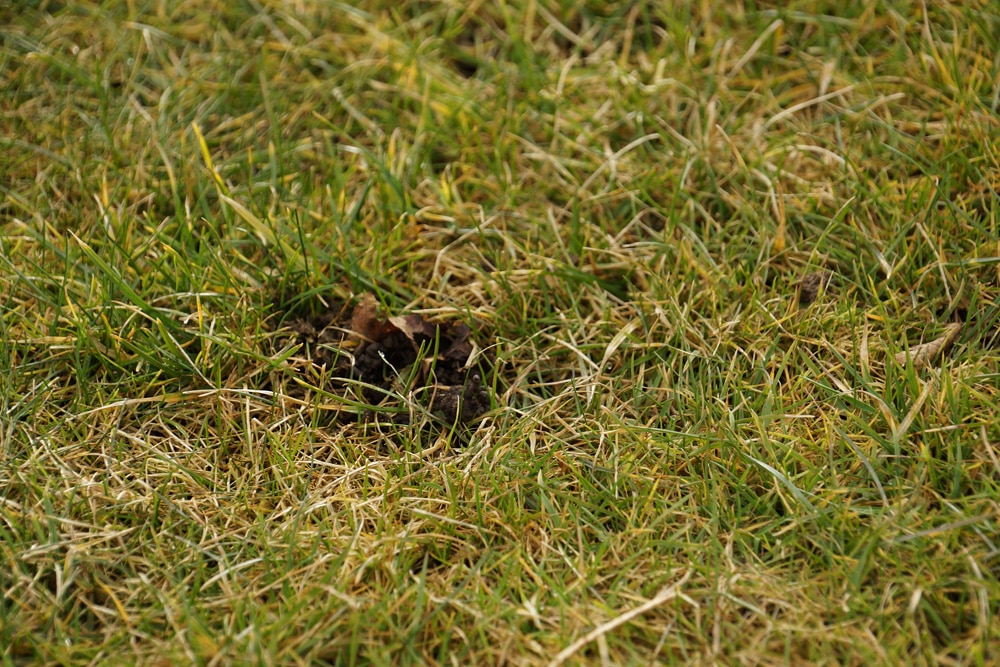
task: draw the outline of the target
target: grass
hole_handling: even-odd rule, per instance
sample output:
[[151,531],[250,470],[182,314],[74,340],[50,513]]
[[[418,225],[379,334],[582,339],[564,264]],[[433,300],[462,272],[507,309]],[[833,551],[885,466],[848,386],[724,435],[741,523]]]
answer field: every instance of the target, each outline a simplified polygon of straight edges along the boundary
[[[1000,238],[1000,14],[996,3],[768,3],[456,2],[52,2],[0,2],[0,590],[0,648],[5,664],[651,664],[991,664],[1000,659],[1000,394],[997,389]],[[470,428],[336,417],[350,399],[286,334],[291,321],[373,292],[386,312],[468,323],[483,354],[495,354],[493,410]],[[954,346],[925,362],[910,348],[939,338],[951,323],[963,324]],[[799,299],[799,280],[822,269],[834,276],[812,301]]]

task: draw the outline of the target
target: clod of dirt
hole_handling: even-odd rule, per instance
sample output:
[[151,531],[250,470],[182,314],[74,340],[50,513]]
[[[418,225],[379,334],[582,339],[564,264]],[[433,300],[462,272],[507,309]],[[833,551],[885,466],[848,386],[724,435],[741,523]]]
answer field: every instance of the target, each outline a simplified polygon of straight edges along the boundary
[[807,305],[813,303],[818,297],[821,292],[827,290],[831,285],[833,278],[833,274],[828,271],[818,271],[806,275],[802,278],[799,284],[799,295],[798,300],[800,305]]
[[479,373],[472,373],[462,386],[439,387],[432,396],[429,408],[432,413],[441,415],[446,422],[451,423],[461,422],[465,423],[475,420],[490,409],[490,399],[488,391],[483,385]]
[[347,304],[339,302],[332,305],[329,309],[314,316],[292,319],[287,326],[295,335],[295,341],[303,346],[304,353],[308,356],[314,365],[332,368],[340,356],[337,351],[348,331],[344,317],[347,311]]
[[289,326],[312,364],[326,367],[328,376],[361,382],[366,387],[362,390],[363,398],[374,406],[382,404],[403,377],[411,380],[408,389],[416,396],[426,397],[428,410],[441,416],[450,423],[471,423],[490,409],[490,394],[481,382],[482,374],[492,365],[490,359],[482,355],[474,359],[476,347],[471,340],[472,330],[463,323],[433,323],[416,314],[380,317],[374,295],[365,294],[346,317],[346,306],[336,313],[329,313],[308,319],[294,320]]

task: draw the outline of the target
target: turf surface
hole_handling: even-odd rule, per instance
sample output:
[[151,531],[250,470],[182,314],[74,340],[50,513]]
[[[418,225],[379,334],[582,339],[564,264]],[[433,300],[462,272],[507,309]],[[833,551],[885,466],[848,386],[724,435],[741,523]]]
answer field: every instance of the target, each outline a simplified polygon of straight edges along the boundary
[[[335,2],[316,0],[0,1],[0,650],[5,664],[992,664],[1000,659],[998,316],[1000,309],[1000,8],[995,1],[741,2]],[[470,328],[464,368],[481,371],[485,414],[434,411],[444,333]],[[406,315],[430,327],[400,368],[381,338]],[[467,375],[440,390],[466,397]],[[377,375],[352,372],[365,353]],[[379,304],[365,319],[353,316],[361,303]]]

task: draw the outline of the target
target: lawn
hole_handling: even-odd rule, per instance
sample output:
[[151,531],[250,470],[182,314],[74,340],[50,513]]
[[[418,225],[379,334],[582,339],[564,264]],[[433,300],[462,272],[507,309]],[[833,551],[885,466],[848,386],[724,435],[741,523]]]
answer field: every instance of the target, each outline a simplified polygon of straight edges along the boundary
[[1000,660],[1000,6],[995,2],[685,0],[680,2],[216,0],[0,0],[0,650],[4,664],[465,664],[988,665]]

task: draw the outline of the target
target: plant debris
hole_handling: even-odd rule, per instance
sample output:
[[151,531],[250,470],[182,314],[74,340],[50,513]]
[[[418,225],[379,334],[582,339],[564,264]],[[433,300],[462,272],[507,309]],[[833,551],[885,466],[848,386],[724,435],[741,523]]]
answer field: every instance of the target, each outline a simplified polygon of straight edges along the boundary
[[291,342],[302,346],[306,364],[325,371],[327,377],[361,383],[360,396],[372,406],[365,416],[372,417],[382,405],[387,411],[386,398],[394,394],[412,396],[423,410],[448,422],[468,424],[477,421],[491,408],[490,394],[481,378],[493,366],[488,355],[477,353],[470,328],[462,322],[432,323],[417,314],[380,317],[376,298],[370,293],[364,295],[349,312],[347,304],[339,304],[316,316],[291,320],[289,328],[294,334]]
[[898,364],[905,365],[909,357],[914,369],[918,370],[926,366],[949,349],[957,338],[962,328],[961,323],[952,323],[947,325],[943,334],[934,340],[927,343],[914,346],[905,351],[895,354],[894,359]]

